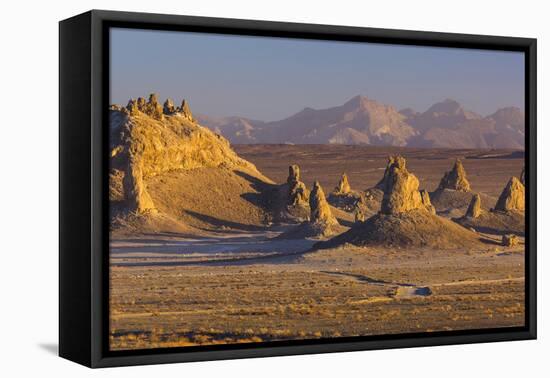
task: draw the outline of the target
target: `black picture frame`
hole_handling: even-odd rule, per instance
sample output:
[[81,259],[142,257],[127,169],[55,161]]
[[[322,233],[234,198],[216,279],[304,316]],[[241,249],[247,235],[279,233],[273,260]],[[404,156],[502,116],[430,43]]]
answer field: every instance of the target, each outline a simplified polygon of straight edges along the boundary
[[[59,356],[90,367],[101,367],[258,357],[441,345],[535,339],[537,326],[536,305],[536,39],[320,25],[213,18],[93,10],[60,22],[59,45],[59,139],[59,213]],[[328,339],[257,343],[248,344],[110,352],[108,346],[108,193],[107,189],[108,145],[105,129],[109,96],[108,28],[116,27],[229,34],[380,43],[516,51],[525,52],[526,180],[526,308],[525,327]]]

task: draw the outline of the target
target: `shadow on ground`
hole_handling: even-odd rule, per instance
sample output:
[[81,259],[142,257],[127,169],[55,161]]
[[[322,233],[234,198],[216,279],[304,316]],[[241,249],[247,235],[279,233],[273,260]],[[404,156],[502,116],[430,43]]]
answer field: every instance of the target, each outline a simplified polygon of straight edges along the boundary
[[38,346],[41,349],[49,353],[57,356],[59,353],[58,343],[39,343]]

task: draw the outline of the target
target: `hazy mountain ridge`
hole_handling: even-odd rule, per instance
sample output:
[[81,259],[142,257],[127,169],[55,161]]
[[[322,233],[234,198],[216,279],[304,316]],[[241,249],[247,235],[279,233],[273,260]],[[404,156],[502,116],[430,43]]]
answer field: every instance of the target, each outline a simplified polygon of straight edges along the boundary
[[524,149],[525,121],[524,113],[518,107],[505,107],[497,110],[492,115],[485,117],[466,109],[459,103],[450,99],[438,102],[422,113],[409,108],[398,111],[395,107],[373,100],[364,96],[356,96],[342,105],[323,109],[306,108],[297,113],[279,121],[269,122],[248,119],[244,117],[219,117],[197,116],[199,123],[226,137],[231,143],[242,144],[254,143],[325,144],[356,144],[394,146],[445,148],[503,148]]

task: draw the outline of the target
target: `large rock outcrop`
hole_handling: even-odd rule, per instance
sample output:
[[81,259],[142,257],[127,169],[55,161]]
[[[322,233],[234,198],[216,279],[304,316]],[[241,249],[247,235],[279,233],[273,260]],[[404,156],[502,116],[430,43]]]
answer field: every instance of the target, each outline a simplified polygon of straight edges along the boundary
[[517,211],[521,212],[525,211],[525,187],[517,177],[511,177],[500,196],[495,206],[495,211],[500,211],[504,212]]
[[404,158],[400,157],[390,165],[388,174],[385,181],[384,194],[381,206],[381,213],[386,214],[397,214],[417,209],[425,208],[419,190],[419,182],[415,175],[409,173],[406,167],[406,162]]
[[336,218],[332,213],[332,211],[325,197],[324,191],[318,181],[315,181],[311,192],[309,195],[309,204],[310,212],[309,219],[296,226],[295,228],[289,230],[278,236],[279,239],[293,239],[316,238],[323,238],[343,232],[345,229],[341,226]]
[[131,114],[143,113],[156,120],[162,120],[164,116],[164,110],[158,101],[158,96],[153,93],[152,95],[151,93],[147,102],[143,97],[139,97],[136,101],[135,99],[130,99],[126,108],[127,111]]
[[110,112],[111,171],[119,172],[111,177],[122,177],[123,196],[126,210],[138,214],[155,213],[156,206],[148,190],[146,181],[161,174],[201,168],[219,168],[229,172],[240,171],[268,182],[256,169],[254,165],[239,157],[231,148],[227,140],[192,121],[188,105],[184,102],[181,109],[173,109],[169,100],[161,107],[157,95],[151,94],[148,101],[141,97],[136,100],[130,100],[126,108],[112,108]]
[[388,156],[388,161],[382,179],[376,184],[374,188],[384,191],[386,187],[388,179],[389,178],[392,167],[397,166],[398,168],[401,167],[405,167],[406,163],[406,162],[405,158],[399,155],[394,155],[396,156]]
[[481,215],[482,211],[481,206],[481,199],[480,195],[477,193],[473,196],[465,215],[465,217],[473,218],[477,218]]
[[311,212],[310,219],[310,223],[319,225],[324,226],[329,226],[336,225],[339,223],[336,219],[332,214],[330,207],[326,199],[322,188],[319,182],[315,181],[309,198],[310,212]]
[[195,120],[191,112],[188,102],[184,99],[181,104],[181,105],[177,110],[182,116],[192,122],[195,122]]
[[309,192],[305,184],[301,181],[300,176],[300,167],[297,165],[290,165],[289,168],[289,174],[287,179],[288,191],[288,205],[293,206],[300,206],[307,205],[309,198]]
[[441,180],[437,190],[443,190],[447,189],[465,192],[469,192],[471,190],[469,181],[468,181],[466,176],[466,172],[461,161],[457,159],[451,171],[446,172]]

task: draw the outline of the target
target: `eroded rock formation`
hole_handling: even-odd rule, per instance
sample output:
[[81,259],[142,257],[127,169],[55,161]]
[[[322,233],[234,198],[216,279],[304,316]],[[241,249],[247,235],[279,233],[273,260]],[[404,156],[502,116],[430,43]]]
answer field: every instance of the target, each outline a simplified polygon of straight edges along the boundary
[[421,190],[420,193],[422,203],[426,209],[427,210],[433,214],[436,214],[436,210],[434,206],[431,203],[430,197],[428,192],[425,190]]
[[176,111],[176,109],[172,100],[173,99],[167,98],[163,106],[163,110],[164,114],[169,115],[174,114]]
[[356,223],[360,222],[364,222],[366,220],[366,216],[364,212],[359,208],[357,208],[354,213],[354,219]]
[[191,122],[196,122],[189,107],[188,102],[184,99],[182,102],[180,107],[176,107],[170,98],[166,99],[162,107],[159,102],[158,97],[155,93],[151,93],[147,102],[144,97],[139,97],[137,99],[130,99],[125,109],[126,113],[133,114],[137,112],[141,112],[157,120],[162,120],[165,115],[171,116],[172,115],[177,115]]
[[506,234],[524,235],[525,231],[525,217],[523,212],[519,211],[514,211],[502,210],[498,211],[493,209],[490,211],[482,206],[486,203],[486,199],[480,194],[475,193],[472,197],[468,207],[464,215],[460,217],[453,218],[454,221],[466,228],[476,230],[481,232],[500,236]]
[[232,170],[237,169],[248,172],[256,176],[261,176],[254,165],[239,157],[231,148],[228,141],[209,130],[191,121],[187,117],[164,115],[164,110],[170,111],[170,101],[166,101],[164,109],[160,104],[156,95],[152,94],[146,102],[144,98],[131,99],[126,107],[120,110],[112,109],[110,113],[111,141],[111,169],[123,172],[123,194],[128,210],[140,214],[155,212],[155,205],[148,192],[145,180],[166,172],[199,168],[216,167]]
[[330,226],[336,225],[339,223],[336,219],[332,214],[331,210],[327,201],[323,190],[319,182],[315,181],[311,192],[309,198],[310,212],[310,223],[315,224]]
[[305,205],[308,203],[309,193],[306,186],[300,179],[300,169],[298,165],[290,165],[289,168],[289,174],[287,179],[288,189],[288,205],[294,206]]
[[470,192],[470,184],[467,179],[465,170],[461,161],[457,159],[454,165],[452,170],[445,173],[439,185],[438,190],[443,190],[447,189],[465,192]]
[[191,112],[188,102],[184,99],[184,101],[183,99],[181,105],[178,109],[178,112],[182,114],[184,117],[193,122],[195,121]]
[[346,173],[343,173],[337,186],[336,186],[334,190],[334,194],[340,195],[343,194],[347,194],[351,192],[351,187],[348,180]]
[[143,160],[141,157],[140,151],[137,150],[136,145],[130,147],[126,168],[123,180],[123,186],[125,197],[129,211],[139,213],[137,214],[156,213],[156,208],[145,186],[143,175]]
[[145,105],[143,112],[153,118],[157,120],[162,120],[164,117],[163,108],[160,104],[158,100],[158,96],[157,95],[153,93],[154,94],[150,94],[148,102]]
[[517,177],[511,177],[500,196],[498,200],[494,209],[497,211],[509,212],[510,211],[525,211],[525,187]]
[[465,214],[465,217],[474,218],[478,218],[481,214],[482,211],[481,206],[481,199],[480,195],[477,193],[473,195],[472,199]]
[[386,214],[398,214],[412,210],[424,208],[424,206],[421,195],[419,191],[419,182],[415,175],[407,171],[406,166],[406,162],[404,158],[395,159],[389,166],[384,189],[384,194],[381,206],[381,213]]
[[397,156],[390,156],[388,157],[388,161],[385,169],[383,177],[375,186],[375,188],[384,191],[386,187],[386,184],[390,175],[391,169],[395,166],[399,168],[401,167],[405,167],[406,163],[406,162],[405,158],[399,155],[395,155]]

